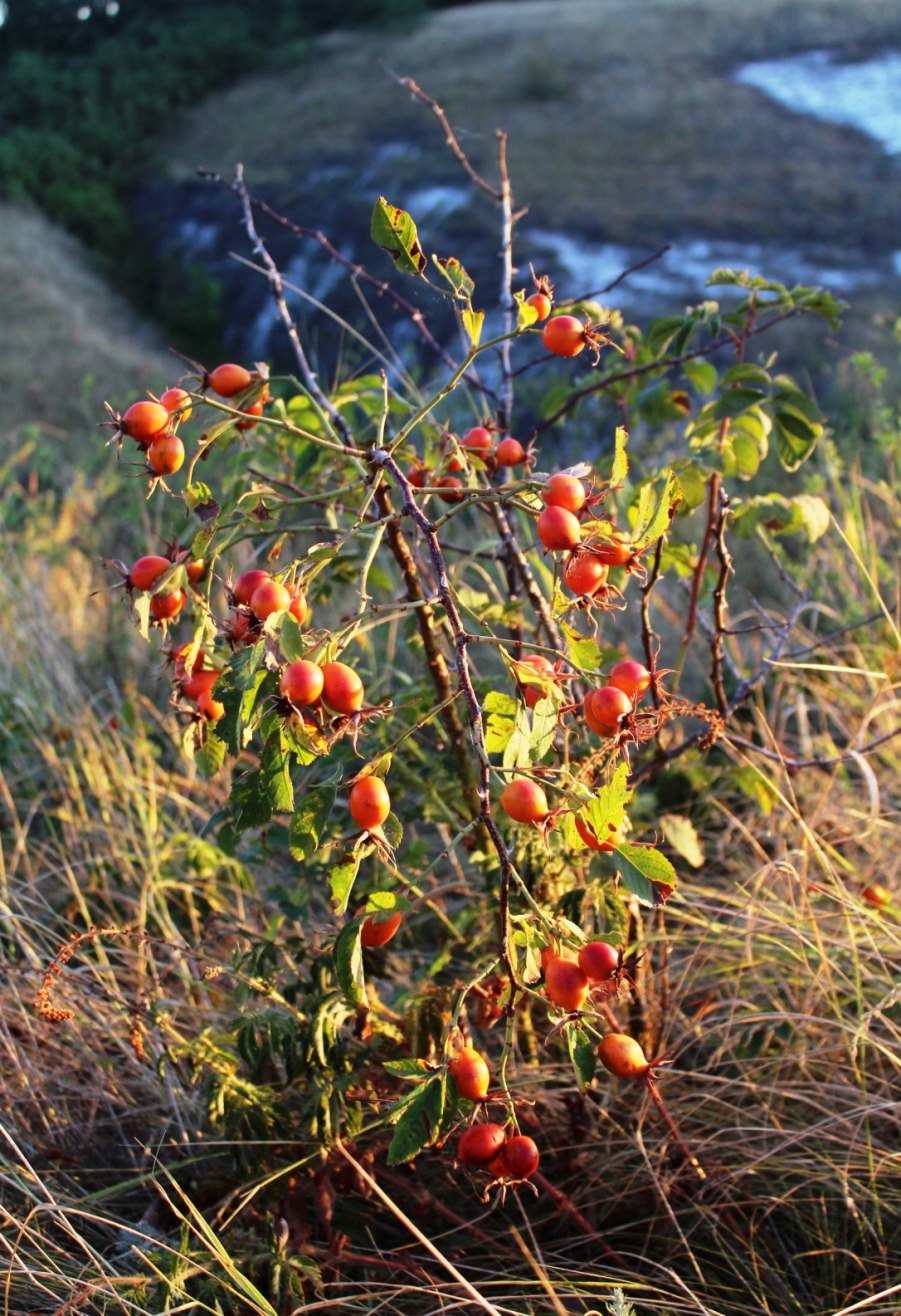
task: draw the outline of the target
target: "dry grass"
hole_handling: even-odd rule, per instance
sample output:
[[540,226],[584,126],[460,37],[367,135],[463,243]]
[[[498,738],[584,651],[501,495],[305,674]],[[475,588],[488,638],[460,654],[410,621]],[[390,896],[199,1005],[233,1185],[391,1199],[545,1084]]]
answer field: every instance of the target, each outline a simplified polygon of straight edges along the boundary
[[[387,140],[433,148],[437,133],[426,112],[413,109],[381,66],[415,78],[444,105],[477,165],[492,171],[497,126],[509,132],[513,182],[536,222],[642,245],[685,235],[831,244],[889,250],[897,243],[898,176],[878,148],[853,131],[792,114],[730,78],[735,64],[823,45],[857,54],[901,43],[901,18],[893,0],[873,0],[865,6],[819,0],[800,6],[789,0],[765,0],[750,6],[740,0],[649,0],[639,5],[617,0],[520,0],[443,10],[404,33],[333,33],[319,42],[310,58],[251,77],[188,115],[160,153],[173,177],[188,178],[198,164],[228,172],[242,159],[255,186],[291,192],[302,223],[314,222],[303,210],[305,175],[337,162],[355,166],[361,177],[363,213],[379,185],[370,168],[374,154]],[[415,160],[408,167],[412,187],[421,175]]]
[[35,213],[0,205],[0,287],[6,309],[3,328],[5,379],[0,439],[0,457],[5,457],[22,442],[22,426],[35,425],[55,454],[77,447],[76,461],[64,460],[69,470],[82,463],[84,444],[98,444],[96,427],[104,397],[117,406],[149,387],[164,386],[174,371],[161,343],[92,268],[78,243]]
[[[154,1313],[170,1309],[262,1314],[321,1311],[416,1313],[456,1309],[462,1296],[440,1259],[427,1255],[404,1221],[420,1225],[487,1303],[508,1314],[603,1312],[619,1283],[642,1316],[838,1316],[865,1300],[867,1316],[893,1316],[901,1241],[901,1181],[897,1174],[901,924],[862,905],[858,894],[871,879],[898,889],[897,753],[891,745],[825,772],[793,773],[755,756],[746,765],[764,777],[773,808],[767,814],[719,777],[713,796],[699,785],[694,811],[708,855],[703,872],[686,878],[664,921],[648,915],[641,991],[646,1037],[677,1056],[660,1084],[668,1108],[709,1176],[702,1184],[680,1158],[651,1105],[628,1086],[601,1079],[581,1098],[564,1056],[543,1044],[544,1019],[522,1033],[511,1080],[537,1103],[520,1118],[542,1140],[544,1173],[564,1198],[523,1196],[485,1207],[443,1151],[424,1154],[414,1172],[386,1169],[382,1136],[358,1139],[353,1152],[402,1214],[389,1213],[335,1150],[324,1162],[296,1116],[306,1083],[251,1073],[235,1053],[234,1026],[254,1009],[292,1018],[279,992],[298,962],[288,939],[315,937],[315,913],[282,924],[283,968],[256,988],[230,969],[233,949],[261,943],[272,906],[256,897],[289,873],[277,847],[265,855],[246,850],[247,870],[195,833],[221,796],[176,768],[167,747],[172,730],[139,692],[129,696],[151,733],[106,725],[124,707],[115,688],[85,709],[77,617],[59,640],[47,620],[9,603],[33,595],[10,568],[0,603],[0,648],[20,654],[0,685],[6,731],[0,742],[0,1044],[5,1081],[0,1088],[0,1208],[7,1265],[2,1313]],[[751,713],[760,740],[803,754],[889,730],[897,716],[897,649],[885,628],[876,623],[814,652],[819,670],[784,667]],[[867,613],[893,507],[889,489],[858,474],[835,492],[835,511],[860,560],[832,578],[842,541],[831,533],[811,562],[840,618]],[[31,998],[60,944],[93,925],[130,932],[85,939],[53,985],[53,1002],[75,1012],[58,1024],[35,1016]],[[321,1267],[325,1293],[277,1301],[276,1266],[294,1253]],[[406,951],[433,945],[437,926],[421,911]],[[796,643],[812,642],[832,621],[811,611]],[[64,614],[71,602],[62,585],[50,595]],[[532,1046],[541,1060],[541,1086],[533,1085]],[[29,644],[11,649],[12,629]],[[390,960],[403,983],[403,957]]]

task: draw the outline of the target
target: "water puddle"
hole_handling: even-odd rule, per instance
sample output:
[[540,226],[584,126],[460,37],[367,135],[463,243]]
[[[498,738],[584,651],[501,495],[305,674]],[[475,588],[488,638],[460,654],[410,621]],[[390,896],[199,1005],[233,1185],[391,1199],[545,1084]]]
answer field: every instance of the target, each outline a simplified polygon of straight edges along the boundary
[[740,67],[735,76],[739,83],[756,87],[789,109],[830,122],[855,127],[880,143],[889,154],[901,154],[901,52],[891,52],[859,62],[841,62],[834,52],[817,50],[785,58],[752,62]]

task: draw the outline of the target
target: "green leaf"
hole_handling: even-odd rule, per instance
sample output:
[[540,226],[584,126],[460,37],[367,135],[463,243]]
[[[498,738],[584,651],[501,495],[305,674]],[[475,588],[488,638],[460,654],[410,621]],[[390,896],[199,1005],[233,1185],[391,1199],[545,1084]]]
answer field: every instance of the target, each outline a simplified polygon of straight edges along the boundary
[[723,388],[728,388],[734,385],[746,384],[755,385],[765,390],[769,387],[771,380],[770,372],[763,367],[750,363],[740,363],[730,367],[723,372],[720,382]]
[[561,628],[567,640],[569,655],[575,665],[587,671],[596,671],[600,668],[602,660],[601,650],[594,637],[585,637],[572,627],[564,624]]
[[696,393],[709,397],[713,392],[717,383],[717,369],[710,361],[686,361],[682,367],[682,373]]
[[492,691],[484,699],[483,710],[487,714],[485,732],[486,751],[490,754],[503,753],[515,729],[515,720],[519,706],[518,700],[504,693]]
[[798,410],[784,406],[775,412],[774,418],[777,453],[784,468],[789,471],[796,471],[812,453],[823,432],[823,425],[809,420]]
[[294,808],[294,794],[290,771],[290,759],[279,735],[270,737],[264,745],[261,756],[260,770],[264,787],[271,803],[272,812],[292,812]]
[[139,633],[143,639],[149,641],[150,603],[151,595],[145,591],[134,595],[132,599],[133,613],[138,626]]
[[649,325],[645,336],[645,340],[649,350],[656,356],[662,354],[668,346],[677,332],[684,327],[685,321],[682,316],[669,316],[656,319]]
[[680,507],[681,512],[692,511],[705,501],[707,494],[707,484],[708,472],[701,466],[693,462],[685,461],[676,463],[673,468],[678,477],[683,497]]
[[336,913],[342,914],[346,912],[355,879],[359,870],[362,855],[359,849],[350,854],[346,855],[336,864],[331,869],[328,876],[332,904]]
[[681,815],[665,814],[660,817],[660,823],[667,842],[691,867],[698,868],[704,865],[705,857],[703,845],[690,819]]
[[308,791],[300,801],[291,819],[288,836],[288,844],[291,855],[298,861],[309,860],[318,848],[321,836],[332,811],[336,792],[333,786],[322,786]]
[[398,1060],[384,1062],[383,1068],[395,1076],[405,1078],[419,1078],[429,1072],[427,1062],[418,1058],[406,1058]]
[[[800,519],[800,526],[810,543],[815,542],[825,534],[831,523],[831,514],[828,504],[820,496],[808,494],[798,494],[791,499],[791,504]],[[776,531],[778,535],[787,531]]]
[[389,1166],[407,1163],[432,1142],[440,1126],[444,1107],[445,1086],[440,1075],[436,1075],[421,1085],[396,1124],[394,1135],[388,1149],[387,1158]]
[[220,769],[226,754],[226,745],[215,733],[212,729],[208,728],[204,744],[195,752],[194,759],[202,776],[207,779],[214,777]]
[[423,276],[428,261],[419,242],[416,225],[407,212],[389,203],[385,198],[380,196],[375,204],[371,216],[371,239],[392,257],[396,267],[400,272],[419,277]]
[[530,766],[531,729],[526,708],[522,705],[518,705],[516,712],[513,730],[503,752],[502,765],[508,771],[517,768]]
[[253,646],[236,650],[223,672],[223,679],[230,686],[238,690],[247,690],[253,685],[256,672],[262,660],[264,649],[263,641],[260,641]]
[[750,435],[735,431],[729,434],[725,451],[731,455],[732,461],[726,464],[724,475],[736,475],[741,479],[748,480],[757,474],[763,457],[758,442]]
[[595,1073],[597,1058],[595,1048],[592,1042],[576,1024],[567,1024],[565,1028],[567,1047],[579,1090],[584,1093],[591,1083]]
[[537,309],[528,303],[526,291],[519,290],[514,293],[517,313],[517,329],[522,330],[531,326],[536,323],[538,318]]
[[257,768],[249,771],[234,780],[229,798],[229,808],[235,829],[241,831],[254,827],[262,826],[271,819],[273,808],[272,799],[261,769]]
[[643,485],[640,495],[634,543],[636,549],[641,549],[656,541],[668,530],[677,507],[682,498],[681,483],[671,468],[666,473],[665,483],[655,507],[650,511],[651,497],[651,485]]
[[636,896],[641,904],[652,907],[663,906],[676,887],[676,876],[672,865],[668,859],[658,851],[640,846],[623,844],[617,847],[612,856],[617,871],[627,889]]
[[361,920],[355,919],[343,927],[336,940],[333,955],[338,982],[347,999],[355,1006],[364,1006],[368,1004],[366,993],[361,938]]
[[484,323],[485,313],[481,311],[476,311],[471,308],[467,308],[461,312],[462,321],[473,349],[479,346]]
[[296,618],[289,613],[284,613],[282,617],[279,633],[279,647],[286,661],[290,663],[302,659],[305,651],[305,646],[301,630]]
[[629,769],[627,764],[621,763],[617,768],[610,782],[598,790],[587,805],[578,811],[589,822],[598,838],[606,837],[610,830],[621,830],[625,817],[625,813],[633,793],[628,784]]
[[765,400],[766,394],[756,389],[737,387],[731,387],[721,394],[714,405],[714,414],[717,419],[735,418],[756,407]]
[[558,701],[551,697],[540,697],[532,712],[532,724],[529,751],[533,762],[540,761],[551,749],[555,739],[558,723]]
[[614,456],[610,478],[611,485],[621,485],[628,474],[629,464],[626,450],[630,434],[624,426],[617,426],[615,431],[614,446]]
[[475,290],[475,284],[460,261],[456,257],[443,258],[433,255],[432,260],[437,269],[450,286],[455,297],[460,300],[469,303]]
[[399,818],[394,812],[390,812],[382,827],[382,831],[386,841],[392,850],[397,850],[403,842],[403,826]]

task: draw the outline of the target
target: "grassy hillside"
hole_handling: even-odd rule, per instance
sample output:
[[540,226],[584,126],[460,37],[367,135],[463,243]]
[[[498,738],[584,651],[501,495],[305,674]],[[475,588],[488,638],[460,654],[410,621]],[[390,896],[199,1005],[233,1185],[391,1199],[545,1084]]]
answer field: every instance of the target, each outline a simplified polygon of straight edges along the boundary
[[[317,41],[307,59],[283,58],[270,73],[254,75],[186,116],[161,153],[170,176],[187,177],[198,164],[227,171],[240,158],[257,186],[286,188],[302,208],[305,176],[349,157],[364,171],[377,147],[393,140],[429,146],[429,169],[437,130],[427,111],[411,106],[386,70],[415,78],[446,107],[478,167],[491,170],[497,126],[509,132],[511,169],[517,194],[540,223],[639,244],[685,235],[869,245],[884,251],[897,244],[898,175],[877,147],[852,130],[803,118],[772,104],[762,93],[731,81],[732,68],[744,61],[814,47],[838,48],[853,56],[901,43],[901,14],[892,0],[850,5],[822,0],[799,6],[788,0],[693,0],[649,0],[639,5],[620,0],[522,0],[460,7],[435,14],[400,32],[334,33]],[[348,202],[365,201],[378,182],[368,176],[360,185],[367,195]],[[408,164],[411,185],[421,177],[422,161]]]
[[4,357],[7,370],[1,431],[7,449],[14,431],[27,422],[45,427],[48,433],[93,433],[103,397],[115,402],[156,383],[163,385],[174,368],[158,335],[136,318],[123,299],[96,273],[80,245],[36,213],[0,205],[0,281],[6,306],[15,312],[4,316]]

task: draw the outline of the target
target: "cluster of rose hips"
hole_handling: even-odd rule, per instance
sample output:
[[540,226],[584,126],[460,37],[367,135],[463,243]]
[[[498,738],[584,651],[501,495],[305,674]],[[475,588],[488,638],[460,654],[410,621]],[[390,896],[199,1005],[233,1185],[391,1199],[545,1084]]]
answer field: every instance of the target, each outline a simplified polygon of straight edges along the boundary
[[[632,659],[624,659],[611,668],[606,684],[587,693],[581,705],[582,714],[591,731],[605,738],[612,738],[622,734],[623,720],[633,712],[650,687],[652,675],[643,665]],[[543,787],[537,782],[525,777],[517,777],[507,783],[500,797],[501,807],[513,821],[524,824],[550,825],[554,816]],[[541,655],[530,655],[515,663],[516,669],[528,668],[529,684],[524,685],[524,696],[529,707],[533,708],[546,693],[546,683],[556,683],[562,678],[558,668]],[[612,852],[620,838],[613,828],[608,838],[599,838],[589,822],[576,816],[576,828],[584,843],[594,851]]]
[[[113,418],[111,425],[120,441],[123,436],[135,441],[145,457],[147,472],[156,479],[175,474],[184,464],[186,453],[184,442],[178,433],[178,426],[190,418],[194,403],[190,394],[179,386],[164,390],[159,399],[134,401],[121,415],[108,409]],[[221,398],[229,402],[264,378],[259,371],[252,372],[235,363],[223,363],[210,372],[203,372],[200,383],[201,391],[211,390]],[[239,408],[247,418],[236,421],[236,428],[243,431],[255,427],[269,397],[268,386],[264,380],[258,397]]]
[[470,458],[476,458],[490,471],[518,466],[529,461],[529,454],[517,439],[507,436],[496,442],[496,432],[490,425],[482,424],[473,427],[459,439],[448,431],[442,436],[441,445],[442,459],[436,472],[419,462],[408,470],[407,477],[413,487],[419,489],[430,487],[437,489],[439,498],[448,503],[457,503],[464,497],[466,486],[456,473],[464,470]]

